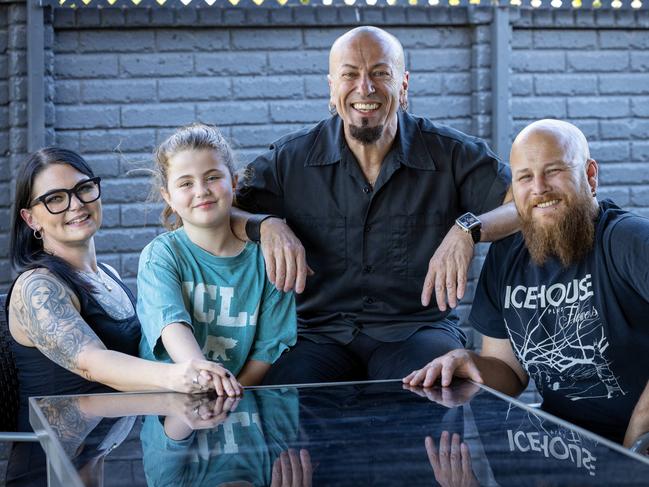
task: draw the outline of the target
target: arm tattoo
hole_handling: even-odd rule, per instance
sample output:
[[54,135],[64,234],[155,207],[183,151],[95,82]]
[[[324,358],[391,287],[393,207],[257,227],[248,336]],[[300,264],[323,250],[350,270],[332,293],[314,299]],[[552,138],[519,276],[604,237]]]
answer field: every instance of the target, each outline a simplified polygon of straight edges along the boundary
[[50,359],[59,365],[73,372],[80,373],[78,365],[78,356],[88,344],[93,344],[101,348],[105,348],[102,342],[79,314],[72,302],[70,293],[54,276],[36,271],[21,281],[19,290],[22,302],[17,308],[17,314],[21,327],[36,347]]
[[49,425],[51,426],[67,454],[70,458],[74,457],[81,444],[89,434],[101,420],[101,417],[89,416],[82,412],[79,403],[79,399],[74,397],[52,397],[39,400],[39,407],[46,417]]

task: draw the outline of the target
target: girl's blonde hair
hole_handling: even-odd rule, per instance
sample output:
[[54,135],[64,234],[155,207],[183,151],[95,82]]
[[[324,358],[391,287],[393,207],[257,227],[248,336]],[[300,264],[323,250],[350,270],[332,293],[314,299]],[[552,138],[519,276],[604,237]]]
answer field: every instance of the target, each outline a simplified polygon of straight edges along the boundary
[[[170,159],[179,152],[186,150],[216,150],[218,160],[227,167],[233,180],[235,176],[234,154],[229,144],[218,129],[214,126],[198,123],[194,123],[180,128],[162,143],[158,147],[154,153],[154,159],[155,165],[154,192],[160,194],[161,187],[167,189],[169,164]],[[164,227],[169,230],[174,230],[182,226],[183,222],[175,213],[170,206],[166,204],[161,215],[161,221]]]

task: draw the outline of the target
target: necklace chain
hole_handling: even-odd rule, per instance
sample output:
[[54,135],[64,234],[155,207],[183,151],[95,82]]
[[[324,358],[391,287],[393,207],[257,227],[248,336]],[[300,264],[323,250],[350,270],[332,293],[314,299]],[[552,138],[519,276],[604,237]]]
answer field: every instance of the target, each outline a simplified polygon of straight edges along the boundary
[[114,288],[108,284],[101,273],[101,269],[96,272],[90,271],[82,271],[83,274],[87,276],[92,280],[95,282],[101,283],[107,291],[111,292]]

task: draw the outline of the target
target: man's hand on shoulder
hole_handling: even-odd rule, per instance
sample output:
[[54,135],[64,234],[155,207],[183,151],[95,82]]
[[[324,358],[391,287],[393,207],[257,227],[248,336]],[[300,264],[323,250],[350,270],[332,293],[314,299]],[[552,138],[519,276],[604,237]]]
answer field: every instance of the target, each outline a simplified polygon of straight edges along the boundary
[[464,295],[466,287],[468,270],[474,251],[474,244],[470,234],[461,229],[456,225],[452,226],[430,260],[421,295],[421,302],[424,307],[429,305],[434,291],[438,307],[441,311],[445,311],[447,301],[451,308],[455,308],[459,301]]
[[260,232],[260,242],[266,265],[267,273],[270,281],[275,285],[277,289],[286,292],[294,289],[296,293],[303,293],[307,276],[314,273],[306,264],[305,250],[300,241],[289,227],[282,219],[273,217],[262,221]]

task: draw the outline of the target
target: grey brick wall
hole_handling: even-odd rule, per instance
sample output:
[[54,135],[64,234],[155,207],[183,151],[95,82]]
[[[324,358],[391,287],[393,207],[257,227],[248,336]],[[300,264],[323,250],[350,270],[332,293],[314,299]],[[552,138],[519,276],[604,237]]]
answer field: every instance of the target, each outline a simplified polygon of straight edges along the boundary
[[2,3],[0,7],[0,166],[0,275],[5,276],[9,275],[8,254],[8,238],[13,170],[15,159],[11,155],[15,149],[20,151],[25,120],[25,99],[24,92],[21,88],[24,74],[24,41],[20,35],[24,30],[24,12],[18,4]]
[[591,154],[600,164],[600,197],[610,197],[622,206],[649,217],[649,57],[649,26],[647,15],[635,16],[631,11],[616,16],[602,15],[591,17],[588,23],[574,15],[563,17],[563,28],[556,28],[557,19],[527,15],[514,24],[513,39],[511,90],[514,133],[535,118],[546,117],[561,118],[572,122],[583,130],[590,142]]
[[[328,88],[326,78],[329,48],[333,40],[348,28],[292,27],[267,27],[248,28],[202,25],[192,27],[100,28],[85,25],[93,20],[79,11],[72,27],[56,13],[55,19],[54,52],[55,143],[81,151],[104,179],[105,222],[96,244],[102,259],[109,258],[133,286],[139,250],[155,235],[159,206],[147,204],[148,178],[140,176],[127,177],[128,171],[149,165],[153,148],[178,125],[198,120],[219,125],[236,148],[240,165],[246,163],[275,139],[288,132],[316,122],[327,116]],[[475,30],[466,24],[444,26],[434,29],[427,27],[397,27],[390,29],[404,41],[409,69],[413,72],[411,80],[411,110],[474,134],[474,110],[481,110],[480,135],[489,136],[488,107],[476,94],[489,89],[483,73],[489,70],[488,36],[481,32],[477,43]],[[482,75],[481,84],[473,81],[477,74]]]
[[[135,169],[149,167],[153,148],[177,126],[197,120],[218,124],[237,149],[240,165],[249,160],[275,138],[327,116],[327,51],[335,36],[356,25],[369,23],[387,28],[403,41],[410,73],[411,111],[485,138],[491,138],[491,10],[487,8],[340,8],[240,9],[94,9],[56,10],[46,32],[48,140],[83,153],[104,180],[104,224],[96,243],[101,259],[116,267],[134,288],[139,251],[159,230],[157,223],[160,205],[147,203],[149,180]],[[547,116],[565,118],[578,124],[592,141],[593,156],[601,162],[602,196],[613,196],[621,205],[649,214],[649,12],[569,10],[511,11],[513,32],[510,89],[512,136],[530,120]],[[24,9],[19,4],[0,4],[0,130],[7,134],[0,143],[0,194],[0,212],[8,212],[12,169],[24,153]],[[472,265],[469,292],[459,312],[465,317],[487,247],[481,247]],[[6,263],[6,241],[0,241],[0,281],[5,284],[11,279]],[[0,213],[0,225],[8,225]]]

